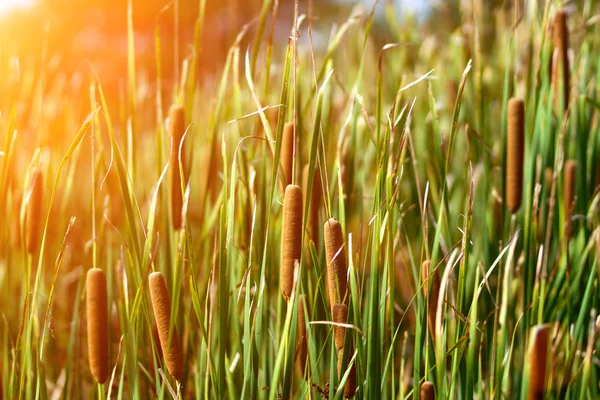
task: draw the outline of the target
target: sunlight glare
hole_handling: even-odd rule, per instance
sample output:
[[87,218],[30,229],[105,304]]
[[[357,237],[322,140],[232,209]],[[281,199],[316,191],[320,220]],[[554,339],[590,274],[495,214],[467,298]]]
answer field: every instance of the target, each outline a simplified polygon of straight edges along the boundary
[[18,9],[24,9],[28,8],[32,6],[34,2],[34,0],[0,0],[0,11],[8,11]]

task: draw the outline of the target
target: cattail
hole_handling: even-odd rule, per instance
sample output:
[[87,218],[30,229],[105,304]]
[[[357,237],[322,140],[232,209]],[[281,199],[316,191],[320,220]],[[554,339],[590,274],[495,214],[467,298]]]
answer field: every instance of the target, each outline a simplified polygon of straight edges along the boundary
[[300,187],[296,185],[288,185],[285,190],[283,210],[282,238],[281,251],[280,282],[282,294],[286,300],[290,299],[292,293],[294,282],[294,272],[295,262],[300,261],[301,255],[302,225],[302,193]]
[[319,232],[320,228],[319,221],[319,210],[321,199],[321,181],[319,169],[315,168],[312,185],[312,191],[311,189],[310,199],[306,199],[307,194],[308,183],[309,165],[305,165],[303,172],[303,188],[305,195],[305,203],[309,201],[309,213],[307,221],[307,229],[311,239],[315,244],[319,242]]
[[306,296],[304,295],[300,295],[298,301],[298,319],[297,330],[298,328],[297,339],[298,345],[297,362],[300,372],[303,376],[308,358],[308,347],[306,325],[306,321],[305,316],[309,315]]
[[21,244],[21,229],[20,214],[22,203],[22,196],[15,192],[13,196],[12,213],[13,219],[12,217],[11,238],[11,242],[12,246],[16,248],[20,248]]
[[554,13],[553,26],[553,42],[554,52],[552,60],[552,83],[555,106],[559,106],[560,91],[562,78],[562,94],[564,102],[564,106],[566,109],[569,102],[569,91],[570,83],[568,49],[569,43],[567,23],[567,15],[564,9],[559,9]]
[[329,294],[330,304],[343,303],[347,302],[346,296],[347,280],[347,270],[343,236],[341,225],[335,219],[331,218],[324,224],[324,237],[326,253]]
[[523,179],[524,141],[524,105],[523,100],[515,98],[511,98],[508,103],[508,128],[506,164],[506,205],[508,210],[513,214],[517,212],[520,207],[521,203]]
[[33,175],[31,182],[31,190],[26,213],[26,241],[27,251],[31,254],[35,252],[38,246],[39,240],[41,217],[42,212],[43,178],[41,170],[37,169]]
[[527,364],[529,368],[528,387],[528,392],[527,399],[532,400],[543,399],[544,395],[548,345],[548,328],[544,326],[535,326],[531,332]]
[[107,286],[106,277],[104,271],[98,268],[92,268],[87,272],[86,283],[86,301],[87,323],[88,355],[90,369],[95,379],[98,383],[105,383],[109,374],[109,352],[108,329],[108,313]]
[[435,392],[434,387],[432,383],[428,381],[426,381],[422,383],[420,388],[419,395],[420,400],[435,400]]
[[[351,398],[355,396],[357,383],[356,371],[356,367],[354,363],[350,370],[350,372],[346,380],[344,388],[344,398]],[[338,351],[338,356],[337,365],[338,375],[341,380],[342,374],[343,360],[344,350],[343,348]],[[348,359],[349,361],[354,352],[352,344],[351,346],[350,344],[348,354]]]
[[426,300],[429,297],[428,288],[431,287],[431,295],[429,301],[428,323],[430,332],[433,338],[435,335],[435,322],[437,310],[440,287],[440,279],[438,273],[430,271],[430,259],[423,262],[421,271],[422,275],[422,281],[426,282],[423,287],[423,294]]
[[183,373],[183,357],[177,333],[176,326],[170,327],[171,315],[171,303],[169,294],[164,276],[159,272],[152,272],[149,277],[150,293],[162,350],[165,355],[168,371],[178,382],[181,378]]
[[293,178],[294,142],[295,144],[294,135],[294,127],[293,123],[289,122],[284,125],[281,143],[280,161],[283,172],[281,179],[282,188],[284,188],[288,185],[292,184]]
[[[332,311],[332,316],[333,322],[340,324],[346,324],[347,320],[348,307],[344,304],[334,304]],[[343,350],[344,346],[345,338],[345,334],[346,328],[340,326],[334,325],[334,339],[335,345],[338,351]]]
[[565,210],[565,216],[566,232],[567,236],[570,236],[572,232],[572,225],[570,219],[572,213],[574,208],[575,193],[576,177],[576,169],[577,163],[573,160],[569,160],[564,164],[564,169],[563,198]]
[[[183,204],[181,185],[181,174],[179,162],[179,151],[181,143],[185,130],[185,119],[184,108],[180,105],[172,105],[169,111],[169,134],[172,141],[170,158],[171,180],[171,213],[173,228],[177,230],[182,228],[182,202]],[[184,167],[185,165],[184,152],[182,148],[181,157],[181,162]]]

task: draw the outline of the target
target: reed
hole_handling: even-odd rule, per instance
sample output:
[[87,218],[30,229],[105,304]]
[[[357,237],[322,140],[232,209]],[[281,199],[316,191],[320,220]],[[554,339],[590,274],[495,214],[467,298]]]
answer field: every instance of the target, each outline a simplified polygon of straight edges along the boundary
[[324,237],[326,253],[329,300],[331,305],[339,303],[347,304],[347,267],[344,249],[344,242],[342,228],[340,224],[337,220],[331,218],[324,224]]
[[310,194],[310,198],[307,199],[308,195],[307,191],[308,183],[309,165],[305,165],[303,169],[302,179],[305,202],[309,202],[309,214],[307,217],[307,231],[310,238],[315,244],[319,243],[320,237],[319,211],[322,197],[321,193],[322,187],[319,168],[315,168],[312,184],[312,189]]
[[[171,179],[171,215],[173,228],[177,230],[183,228],[182,219],[182,208],[183,198],[181,186],[181,172],[179,164],[179,151],[182,139],[185,132],[185,115],[183,106],[179,105],[172,105],[169,111],[169,120],[168,129],[171,140],[170,165]],[[181,157],[181,162],[184,167],[186,165],[184,155],[185,153],[182,148]]]
[[159,272],[152,272],[149,277],[150,294],[160,340],[162,351],[165,356],[167,367],[169,372],[177,381],[181,380],[183,373],[183,357],[178,336],[176,326],[171,327],[171,301],[164,276]]
[[298,308],[297,339],[297,364],[301,375],[304,376],[308,359],[308,339],[306,327],[306,316],[310,315],[307,304],[308,300],[306,296],[303,294],[299,296],[298,303]]
[[282,168],[281,183],[282,189],[293,183],[293,169],[295,146],[294,124],[288,121],[284,126],[281,145],[280,161]]
[[529,349],[527,356],[528,374],[528,383],[527,400],[538,400],[544,398],[546,369],[548,360],[548,327],[544,326],[536,326],[531,330]]
[[563,104],[565,109],[567,108],[569,101],[570,75],[570,70],[568,54],[569,40],[569,36],[567,24],[567,15],[564,9],[560,8],[555,11],[553,19],[553,43],[554,51],[552,61],[552,81],[553,95],[556,108],[558,110],[561,92],[561,80],[562,82],[562,88]]
[[37,249],[39,243],[40,229],[42,214],[43,179],[42,171],[38,169],[34,173],[31,180],[31,190],[27,205],[26,216],[26,246],[28,253],[33,254]]
[[108,315],[107,284],[104,271],[98,268],[92,268],[87,272],[86,281],[86,308],[87,324],[88,358],[91,372],[95,380],[99,383],[105,383],[109,374],[109,358]]
[[506,153],[506,205],[508,210],[513,214],[517,212],[521,205],[522,197],[523,175],[524,145],[524,131],[525,113],[523,100],[515,98],[511,98],[508,103],[508,131]]
[[427,381],[426,381],[421,384],[419,392],[419,399],[422,400],[435,400],[435,391],[434,386],[431,382]]
[[292,294],[294,283],[294,269],[296,261],[300,261],[302,249],[301,245],[302,237],[302,192],[299,186],[295,185],[287,185],[284,196],[281,248],[280,279],[281,292],[286,301],[290,299]]

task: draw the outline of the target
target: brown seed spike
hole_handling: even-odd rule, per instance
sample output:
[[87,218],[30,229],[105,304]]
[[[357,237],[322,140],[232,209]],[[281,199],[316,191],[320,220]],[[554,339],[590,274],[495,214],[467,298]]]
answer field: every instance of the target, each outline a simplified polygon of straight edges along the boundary
[[298,323],[297,327],[298,331],[298,345],[297,362],[299,370],[301,375],[303,375],[306,368],[306,364],[308,360],[308,347],[306,325],[306,320],[305,316],[309,316],[308,308],[307,304],[308,300],[305,295],[300,295],[298,301]]
[[109,352],[108,329],[108,313],[107,286],[106,277],[104,271],[98,268],[92,268],[87,272],[86,281],[86,303],[87,325],[88,353],[89,365],[93,376],[98,383],[105,383],[109,374]]
[[283,220],[281,250],[280,283],[282,293],[287,302],[290,298],[292,293],[294,282],[294,269],[296,260],[300,261],[301,256],[302,224],[302,192],[299,186],[295,185],[288,185],[285,190],[283,210]]
[[[355,363],[351,367],[350,372],[346,380],[344,388],[344,397],[348,399],[353,397],[356,393],[357,382],[356,369]],[[343,358],[344,350],[343,348],[338,351],[338,357],[337,364],[338,376],[341,380],[342,374],[346,371],[342,371],[343,363]],[[347,358],[349,362],[354,353],[353,345],[350,345]]]
[[435,392],[434,387],[432,383],[428,381],[426,381],[421,384],[419,395],[420,400],[435,400]]
[[[182,202],[183,204],[181,185],[181,176],[179,162],[179,151],[181,143],[185,130],[185,119],[184,108],[179,105],[172,105],[169,111],[169,134],[171,138],[170,168],[171,172],[171,212],[173,228],[177,230],[182,228]],[[185,167],[184,149],[181,150],[181,164]]]
[[[348,307],[344,304],[334,304],[332,310],[332,314],[333,322],[340,324],[347,324],[347,319]],[[335,345],[338,351],[344,349],[345,335],[346,328],[334,325],[334,337]]]
[[282,187],[292,184],[293,178],[293,170],[294,148],[295,139],[294,134],[294,127],[293,123],[289,122],[284,125],[282,137],[281,146],[280,161],[283,172],[281,179]]
[[40,227],[42,215],[43,178],[41,171],[38,169],[33,175],[31,182],[31,190],[27,206],[26,217],[26,244],[28,253],[33,254],[36,250],[39,243]]
[[544,326],[535,326],[531,332],[527,363],[529,367],[528,388],[527,400],[531,400],[544,399],[545,379],[547,362],[548,340],[548,328]]
[[171,375],[178,381],[182,378],[183,372],[183,357],[179,341],[176,326],[172,328],[170,344],[169,340],[171,313],[171,303],[169,294],[164,276],[159,272],[152,272],[149,277],[150,294],[160,340],[162,351],[165,356],[168,370]]
[[[307,229],[311,239],[315,244],[319,243],[319,232],[320,228],[319,221],[319,210],[321,199],[321,181],[319,169],[315,168],[311,190],[310,199],[304,202],[309,201],[309,213],[307,221]],[[308,183],[309,165],[305,165],[302,176],[303,188],[306,198],[308,187]]]
[[568,50],[569,43],[567,21],[567,15],[564,9],[559,9],[554,13],[553,24],[553,39],[554,53],[552,59],[552,78],[553,94],[556,108],[560,105],[560,98],[561,78],[562,80],[562,93],[565,110],[569,102],[569,94],[570,82]]
[[576,169],[577,165],[576,161],[572,160],[568,160],[564,166],[564,170],[563,197],[565,212],[565,216],[566,232],[567,236],[571,236],[572,226],[570,220],[574,207],[575,195],[576,175]]
[[324,224],[324,238],[326,251],[327,271],[330,304],[343,303],[347,302],[346,294],[347,284],[347,269],[342,228],[338,221],[332,218]]
[[523,99],[511,98],[508,103],[508,132],[506,153],[506,201],[507,209],[513,214],[517,212],[521,204],[523,180],[524,142],[524,128],[525,116]]

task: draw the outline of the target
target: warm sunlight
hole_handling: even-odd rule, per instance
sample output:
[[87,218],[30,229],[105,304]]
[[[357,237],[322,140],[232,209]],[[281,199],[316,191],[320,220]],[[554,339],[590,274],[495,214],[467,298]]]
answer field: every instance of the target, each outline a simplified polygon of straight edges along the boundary
[[0,0],[0,11],[4,11],[18,9],[24,9],[30,7],[34,2],[34,0]]

